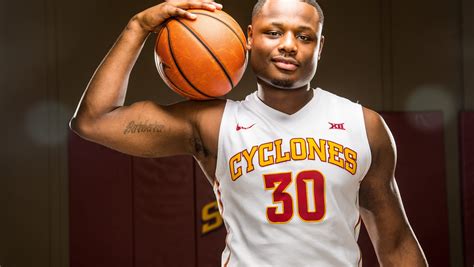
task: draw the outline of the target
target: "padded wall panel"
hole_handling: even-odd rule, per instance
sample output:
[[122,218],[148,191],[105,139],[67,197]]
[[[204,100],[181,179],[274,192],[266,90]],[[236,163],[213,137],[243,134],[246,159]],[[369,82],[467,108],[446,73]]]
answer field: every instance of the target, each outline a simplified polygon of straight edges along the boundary
[[195,266],[195,219],[194,202],[195,196],[193,176],[193,158],[189,156],[178,156],[169,158],[151,159],[133,158],[134,195],[134,221],[135,243],[135,267],[180,266]]
[[196,206],[197,216],[196,220],[197,248],[197,267],[211,267],[220,266],[222,252],[225,246],[225,241],[226,231],[221,217],[219,213],[215,196],[211,186],[198,164],[195,164],[196,193]]
[[[410,223],[422,246],[431,266],[438,266],[442,267],[449,266],[449,246],[448,223],[445,169],[443,123],[443,114],[439,112],[387,112],[382,115],[394,135],[398,152],[398,159],[396,173],[396,178]],[[378,266],[371,244],[365,232],[361,231],[360,242],[364,257],[364,266]]]
[[470,267],[474,266],[474,153],[471,152],[474,148],[474,112],[462,112],[460,118],[460,151],[461,155],[462,195],[463,217],[463,232],[464,242],[465,264],[466,267]]
[[71,132],[69,139],[69,175],[70,247],[70,267],[94,267],[115,266],[132,267],[133,260],[132,202],[131,157],[90,142],[86,141]]

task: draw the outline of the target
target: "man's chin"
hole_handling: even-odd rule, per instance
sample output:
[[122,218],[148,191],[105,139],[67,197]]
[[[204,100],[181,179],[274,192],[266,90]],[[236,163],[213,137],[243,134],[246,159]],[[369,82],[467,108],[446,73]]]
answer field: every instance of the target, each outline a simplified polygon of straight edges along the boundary
[[308,85],[300,85],[300,83],[293,81],[295,80],[289,79],[275,79],[277,78],[271,79],[264,79],[260,77],[257,77],[257,82],[260,84],[275,88],[275,89],[288,90],[292,90],[301,88],[306,86]]
[[297,88],[293,85],[295,85],[294,81],[290,80],[282,79],[275,79],[270,81],[270,84],[277,88],[282,89],[291,90],[289,89],[293,89]]

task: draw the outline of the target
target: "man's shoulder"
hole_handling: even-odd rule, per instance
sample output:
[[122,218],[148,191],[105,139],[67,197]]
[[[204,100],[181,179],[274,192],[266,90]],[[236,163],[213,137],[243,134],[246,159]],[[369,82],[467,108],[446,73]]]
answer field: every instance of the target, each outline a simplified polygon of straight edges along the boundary
[[212,122],[220,122],[227,101],[224,99],[214,99],[210,100],[187,100],[175,103],[165,107],[170,110],[174,110],[173,114],[175,114],[176,119],[182,119],[190,122],[195,128],[210,127],[214,127],[219,126]]
[[178,103],[181,107],[186,109],[191,113],[197,114],[202,113],[218,113],[223,111],[227,101],[224,99],[213,99],[209,100],[188,100]]
[[342,96],[338,94],[321,88],[317,88],[316,90],[318,93],[320,97],[325,99],[325,101],[329,101],[343,103],[351,105],[360,105],[358,100],[354,101],[348,98],[349,97]]

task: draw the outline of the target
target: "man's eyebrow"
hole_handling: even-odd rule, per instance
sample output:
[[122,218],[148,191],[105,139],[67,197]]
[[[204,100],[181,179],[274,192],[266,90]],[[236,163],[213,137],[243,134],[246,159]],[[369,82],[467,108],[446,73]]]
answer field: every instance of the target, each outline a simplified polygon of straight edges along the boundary
[[[315,31],[315,29],[309,26],[302,25],[297,27],[298,29],[298,30],[302,31],[306,30],[311,31]],[[274,26],[279,27],[283,27],[284,25],[284,23],[276,22],[272,22],[271,25]]]

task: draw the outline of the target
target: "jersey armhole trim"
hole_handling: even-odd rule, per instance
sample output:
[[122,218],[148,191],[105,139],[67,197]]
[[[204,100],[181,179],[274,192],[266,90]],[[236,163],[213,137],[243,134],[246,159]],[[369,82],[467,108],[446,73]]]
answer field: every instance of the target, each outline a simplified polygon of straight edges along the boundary
[[367,156],[368,157],[367,161],[367,165],[365,167],[364,165],[365,169],[363,172],[361,176],[360,182],[364,179],[368,172],[370,168],[372,160],[372,150],[370,146],[365,120],[364,112],[364,108],[362,105],[358,104],[357,105],[359,106],[360,110],[360,114],[362,121],[362,136],[361,136],[364,141],[365,144],[364,144],[368,151]]
[[219,174],[223,174],[222,169],[223,167],[221,161],[224,154],[223,149],[224,145],[223,144],[224,140],[223,139],[229,123],[228,124],[229,114],[231,109],[232,103],[233,105],[232,100],[227,99],[226,102],[219,129],[218,138],[217,156],[216,161],[216,167],[214,175],[216,180],[219,181]]

